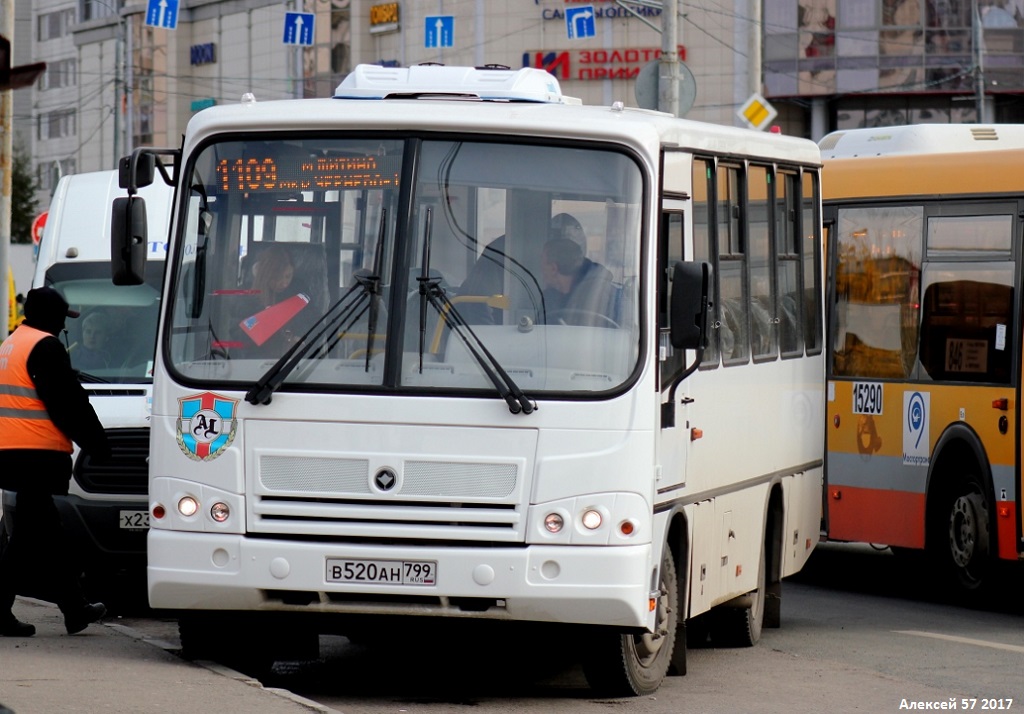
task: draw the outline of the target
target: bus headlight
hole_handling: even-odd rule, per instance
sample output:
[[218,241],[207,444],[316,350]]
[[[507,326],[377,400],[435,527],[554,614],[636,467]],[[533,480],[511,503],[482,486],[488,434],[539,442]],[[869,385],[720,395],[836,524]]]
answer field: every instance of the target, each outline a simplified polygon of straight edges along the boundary
[[564,520],[560,514],[556,513],[549,513],[545,518],[544,523],[546,530],[552,533],[559,533],[562,529],[564,525]]
[[199,509],[198,501],[193,496],[183,496],[178,502],[177,507],[179,512],[182,516],[189,517],[193,516]]
[[584,527],[589,530],[596,530],[601,526],[603,521],[602,514],[597,509],[591,508],[583,512],[581,518],[581,522]]
[[216,502],[211,508],[210,513],[213,520],[219,523],[225,522],[230,517],[230,508],[225,502]]

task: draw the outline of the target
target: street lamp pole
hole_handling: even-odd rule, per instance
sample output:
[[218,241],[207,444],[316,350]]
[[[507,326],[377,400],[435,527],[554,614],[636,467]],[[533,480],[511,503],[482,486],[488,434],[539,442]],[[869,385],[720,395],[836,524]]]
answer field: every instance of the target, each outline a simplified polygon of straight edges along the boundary
[[[9,248],[11,240],[12,194],[13,142],[12,138],[13,118],[13,89],[0,90],[0,285],[4,286],[0,294],[0,335],[6,337],[8,333],[9,317],[8,283],[9,277]],[[14,49],[14,0],[0,0],[0,35],[11,39],[9,64],[13,67]]]
[[121,36],[119,30],[115,45],[115,66],[113,120],[113,167],[116,168],[120,157],[119,145],[120,133],[120,103],[121,81],[120,66],[121,68]]
[[116,17],[117,25],[115,40],[114,96],[113,115],[113,168],[117,169],[121,154],[122,131],[126,135],[125,142],[125,148],[129,147],[131,127],[122,128],[121,121],[121,115],[122,93],[127,104],[130,97],[130,92],[124,80],[124,66],[126,62],[126,41],[125,20],[120,8],[101,0],[92,0],[97,4],[103,6]]
[[976,117],[979,124],[986,123],[985,91],[984,86],[983,56],[982,49],[983,31],[980,12],[977,0],[972,0],[972,25],[974,29],[973,36],[973,54],[975,87]]

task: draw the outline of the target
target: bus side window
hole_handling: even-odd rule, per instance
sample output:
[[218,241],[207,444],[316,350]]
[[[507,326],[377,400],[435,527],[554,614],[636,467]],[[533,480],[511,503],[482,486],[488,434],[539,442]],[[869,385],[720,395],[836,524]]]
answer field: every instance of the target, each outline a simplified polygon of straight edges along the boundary
[[804,170],[801,175],[799,185],[803,190],[799,193],[802,209],[797,217],[800,219],[798,235],[802,236],[802,253],[797,252],[802,261],[801,275],[803,280],[802,286],[804,347],[808,355],[821,353],[824,341],[821,316],[822,306],[822,278],[823,245],[819,227],[821,223],[820,208],[820,179],[818,173]]
[[719,164],[716,178],[716,224],[717,229],[719,314],[721,325],[720,346],[724,365],[748,363],[750,354],[748,296],[746,273],[747,258],[741,232],[740,167]]
[[750,294],[751,348],[754,359],[766,360],[776,356],[776,339],[774,326],[777,310],[774,298],[774,260],[772,250],[769,195],[771,189],[767,166],[751,165],[747,169],[746,192],[746,203],[743,213],[745,217],[748,240],[748,259]]
[[[960,280],[938,282],[927,286],[924,293],[920,342],[920,360],[925,372],[931,379],[978,382],[1010,383],[1010,353],[1007,334],[1012,324],[1013,287],[999,282],[1013,280],[1010,270],[979,275],[992,281]],[[942,266],[949,273],[948,266]]]
[[800,254],[798,224],[800,218],[798,185],[798,177],[795,173],[781,172],[776,176],[775,189],[776,264],[777,268],[779,344],[783,358],[799,357],[803,352],[802,329],[803,322],[800,277]]
[[965,208],[962,215],[932,215],[928,217],[926,234],[927,258],[924,266],[919,356],[924,375],[936,380],[999,383],[1010,384],[1013,346],[1014,273],[1012,255],[1014,220],[1012,205],[1001,205]]
[[919,206],[879,206],[875,207],[841,209],[838,214],[835,266],[835,290],[833,350],[833,369],[836,376],[894,378],[905,379],[911,376],[916,360],[918,337],[919,287],[922,258],[923,209]]

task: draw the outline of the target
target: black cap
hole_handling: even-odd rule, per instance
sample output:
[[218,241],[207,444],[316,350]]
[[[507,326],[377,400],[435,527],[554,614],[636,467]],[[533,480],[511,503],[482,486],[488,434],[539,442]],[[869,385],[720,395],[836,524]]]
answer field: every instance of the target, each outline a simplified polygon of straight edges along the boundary
[[32,322],[46,322],[55,318],[61,318],[68,317],[75,318],[79,317],[80,313],[70,308],[67,302],[61,294],[51,287],[41,287],[30,289],[25,300],[24,311],[26,319]]

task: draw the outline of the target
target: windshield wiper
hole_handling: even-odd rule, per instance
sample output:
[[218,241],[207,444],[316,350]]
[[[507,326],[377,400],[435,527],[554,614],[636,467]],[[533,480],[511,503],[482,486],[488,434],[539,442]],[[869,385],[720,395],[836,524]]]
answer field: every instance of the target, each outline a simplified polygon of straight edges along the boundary
[[[344,335],[365,311],[365,307],[360,311],[359,306],[367,297],[364,285],[357,281],[320,317],[246,393],[245,400],[252,404],[270,404],[273,393],[294,369],[302,359],[322,338],[347,320],[345,327],[331,343],[326,346],[328,350]],[[363,288],[359,292],[355,292],[358,288]]]
[[[354,275],[354,283],[285,353],[246,393],[246,401],[252,404],[270,404],[274,392],[312,348],[322,338],[340,325],[345,325],[332,340],[323,344],[322,348],[325,354],[337,344],[369,309],[370,313],[367,342],[366,368],[368,372],[378,314],[381,288],[380,267],[382,260],[382,249],[386,220],[386,210],[382,210],[378,233],[378,242],[375,253],[373,274],[362,272]],[[350,300],[357,288],[362,289]],[[331,317],[339,307],[340,313]],[[370,304],[360,306],[367,299]]]
[[369,371],[370,361],[372,356],[382,291],[381,284],[381,270],[385,233],[387,209],[382,207],[379,225],[377,244],[375,249],[372,275],[355,277],[362,286],[366,295],[370,298],[365,361],[365,371]]
[[432,220],[431,208],[426,211],[423,255],[421,274],[418,278],[420,298],[419,370],[422,374],[427,303],[433,306],[442,320],[448,320],[452,330],[463,342],[471,355],[485,373],[507,404],[510,412],[529,414],[537,409],[536,403],[528,398],[476,334],[448,298],[445,291],[440,285],[441,276],[430,276],[430,251]]

